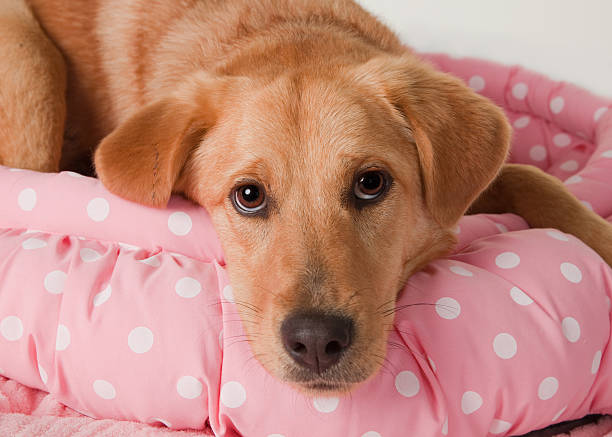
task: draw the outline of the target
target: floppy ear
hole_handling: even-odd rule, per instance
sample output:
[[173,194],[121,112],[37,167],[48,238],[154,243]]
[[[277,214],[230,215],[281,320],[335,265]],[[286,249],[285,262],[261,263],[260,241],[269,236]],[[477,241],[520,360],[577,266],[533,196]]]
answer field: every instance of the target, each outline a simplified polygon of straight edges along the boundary
[[95,168],[98,176],[107,189],[121,197],[136,202],[155,207],[165,207],[172,193],[173,188],[190,153],[200,142],[206,130],[214,125],[219,110],[218,102],[227,84],[222,80],[205,76],[188,81],[178,93],[149,104],[134,114],[103,139],[95,153]]
[[425,202],[434,219],[443,227],[452,227],[476,198],[494,179],[506,158],[510,143],[511,129],[501,109],[490,101],[474,92],[458,79],[436,71],[430,66],[410,55],[405,56],[376,58],[359,67],[358,79],[376,86],[379,92],[399,111],[411,130],[418,153],[424,186]]

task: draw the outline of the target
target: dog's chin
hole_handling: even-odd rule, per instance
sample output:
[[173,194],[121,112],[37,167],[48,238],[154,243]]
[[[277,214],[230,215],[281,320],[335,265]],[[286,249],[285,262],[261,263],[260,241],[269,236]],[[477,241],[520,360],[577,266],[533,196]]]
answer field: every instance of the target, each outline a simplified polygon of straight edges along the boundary
[[351,392],[356,383],[348,383],[330,382],[322,380],[299,384],[298,385],[299,389],[308,396],[316,397],[318,396],[322,396],[326,397],[338,395],[343,395]]
[[291,366],[289,369],[285,368],[283,374],[280,379],[292,386],[307,396],[316,397],[321,396],[325,397],[346,395],[371,377],[374,372],[368,372],[363,369],[358,369],[342,366],[333,367],[321,374],[312,373],[298,367]]

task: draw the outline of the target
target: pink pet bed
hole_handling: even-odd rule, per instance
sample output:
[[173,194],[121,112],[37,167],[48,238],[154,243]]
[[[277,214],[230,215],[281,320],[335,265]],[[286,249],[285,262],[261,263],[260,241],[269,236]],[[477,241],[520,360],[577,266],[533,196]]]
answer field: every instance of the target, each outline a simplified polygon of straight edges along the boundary
[[[460,241],[453,256],[436,261],[411,278],[399,300],[401,306],[423,303],[398,312],[394,328],[385,368],[348,397],[309,399],[268,375],[250,353],[235,308],[220,246],[205,211],[180,198],[173,198],[167,210],[149,209],[112,196],[95,180],[67,172],[53,175],[0,168],[0,275],[0,373],[11,380],[52,394],[61,403],[89,417],[161,424],[173,429],[209,429],[219,436],[309,437],[346,435],[360,437],[517,435],[592,413],[612,413],[610,347],[610,296],[612,292],[612,270],[590,249],[571,236],[547,229],[530,230],[522,219],[512,215],[482,215],[463,218],[456,229]],[[612,217],[612,118],[611,103],[573,86],[554,82],[523,69],[474,60],[434,55],[427,57],[439,68],[464,78],[470,86],[504,107],[515,129],[511,161],[534,164],[561,178],[583,203],[608,219]]]

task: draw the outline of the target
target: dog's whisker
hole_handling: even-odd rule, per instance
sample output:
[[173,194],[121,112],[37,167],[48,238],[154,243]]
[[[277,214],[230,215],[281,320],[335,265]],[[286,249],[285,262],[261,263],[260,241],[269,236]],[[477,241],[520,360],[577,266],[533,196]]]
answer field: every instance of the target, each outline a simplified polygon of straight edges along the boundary
[[396,299],[394,298],[392,298],[378,306],[377,309],[377,310],[381,310],[384,307],[388,305],[394,305],[396,301]]
[[223,322],[226,323],[249,323],[254,325],[258,325],[262,322],[258,321],[251,320],[245,319],[234,319],[236,320],[228,319],[224,319]]
[[260,308],[253,304],[247,301],[240,300],[234,299],[234,303],[237,305],[239,305],[250,309],[257,313],[263,312],[262,311]]
[[387,341],[387,345],[390,347],[400,350],[402,350],[406,352],[410,352],[410,349],[404,344],[397,342],[391,341]]
[[[398,312],[409,308],[421,306],[439,306],[439,304],[423,302],[418,303],[404,304],[382,312],[381,313],[385,317],[387,317],[393,315]],[[453,307],[448,307],[451,308]]]
[[245,361],[243,365],[245,373],[246,374],[252,369],[256,368],[256,363],[258,363],[265,368],[274,362],[274,358],[272,356],[267,360],[263,360],[270,355],[262,352],[258,354],[253,354],[248,358]]
[[[232,302],[236,305],[249,311],[256,315],[257,315],[262,311],[246,303],[238,301],[237,301]],[[232,301],[220,301],[223,303],[229,303]]]
[[397,373],[397,369],[393,370],[388,367],[390,366],[395,368],[395,366],[390,362],[386,356],[377,354],[375,353],[371,353],[370,356],[375,358],[376,360],[376,364],[380,366],[383,370],[387,371],[390,375],[394,375]]

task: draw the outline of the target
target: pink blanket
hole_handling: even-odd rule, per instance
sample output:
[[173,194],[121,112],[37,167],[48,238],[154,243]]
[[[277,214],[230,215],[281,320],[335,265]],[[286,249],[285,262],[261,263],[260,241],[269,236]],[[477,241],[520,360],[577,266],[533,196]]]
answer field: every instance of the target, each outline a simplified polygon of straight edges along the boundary
[[114,420],[96,420],[82,415],[61,404],[51,395],[44,392],[26,387],[16,382],[0,376],[0,435],[5,436],[21,437],[44,436],[50,437],[87,436],[116,437],[129,436],[156,437],[160,436],[193,437],[202,437],[212,435],[205,431],[172,431],[164,427],[155,427],[140,423]]

